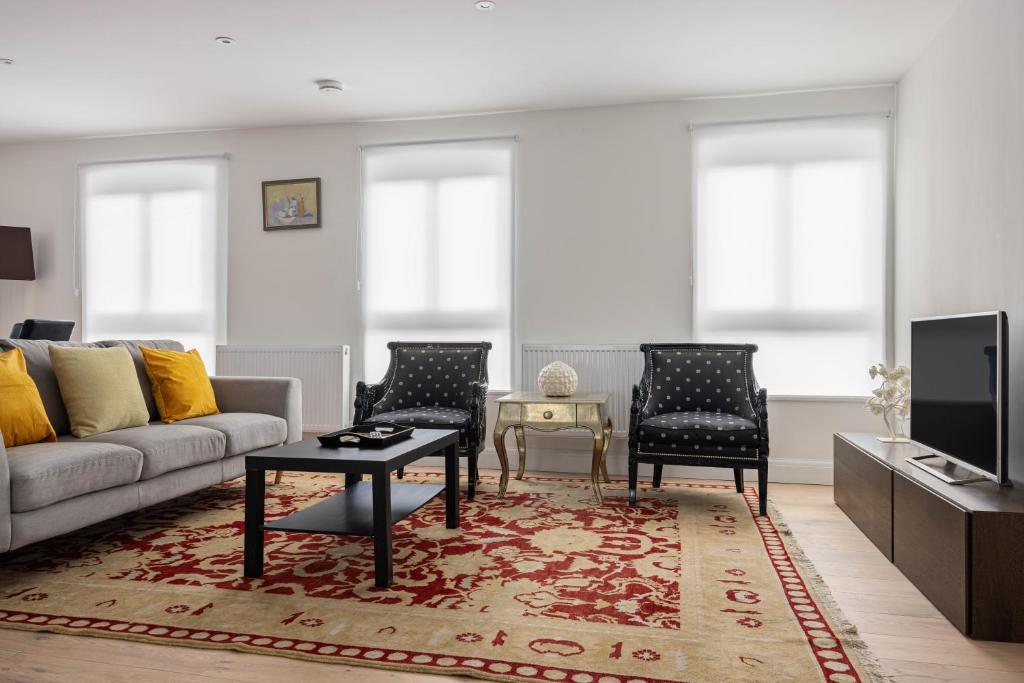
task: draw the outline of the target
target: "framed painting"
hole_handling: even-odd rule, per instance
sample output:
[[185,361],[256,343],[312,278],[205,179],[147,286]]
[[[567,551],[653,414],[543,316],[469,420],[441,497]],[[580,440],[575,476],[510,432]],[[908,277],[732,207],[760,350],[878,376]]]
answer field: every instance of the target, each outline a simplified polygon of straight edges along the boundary
[[263,226],[264,231],[321,227],[320,177],[288,180],[266,181],[262,182]]

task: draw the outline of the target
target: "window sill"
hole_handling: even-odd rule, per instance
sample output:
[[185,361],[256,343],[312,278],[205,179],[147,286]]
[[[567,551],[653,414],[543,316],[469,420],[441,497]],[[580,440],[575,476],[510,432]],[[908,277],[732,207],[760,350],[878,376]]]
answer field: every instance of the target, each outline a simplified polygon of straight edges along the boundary
[[853,402],[862,403],[869,398],[867,395],[861,396],[845,396],[823,395],[774,395],[769,392],[768,401],[797,402],[827,402],[842,403]]

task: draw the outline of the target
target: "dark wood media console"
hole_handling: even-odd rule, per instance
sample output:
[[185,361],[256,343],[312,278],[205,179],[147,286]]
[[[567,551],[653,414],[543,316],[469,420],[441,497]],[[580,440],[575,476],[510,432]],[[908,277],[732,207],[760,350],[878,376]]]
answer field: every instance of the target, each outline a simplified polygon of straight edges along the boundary
[[900,571],[963,633],[975,639],[1024,642],[1024,486],[1003,487],[987,482],[958,486],[950,485],[905,461],[923,451],[909,444],[888,444],[879,442],[874,434],[841,433],[834,436],[834,501]]

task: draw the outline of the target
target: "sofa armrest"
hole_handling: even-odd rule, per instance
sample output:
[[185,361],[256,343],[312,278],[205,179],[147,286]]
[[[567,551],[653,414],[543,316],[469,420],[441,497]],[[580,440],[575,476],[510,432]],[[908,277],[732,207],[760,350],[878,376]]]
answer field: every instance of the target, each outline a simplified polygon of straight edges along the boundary
[[210,378],[213,386],[218,407],[223,412],[244,412],[268,414],[285,419],[288,426],[286,444],[302,440],[302,414],[301,381],[295,378],[263,377],[240,377],[216,376]]
[[9,551],[12,537],[11,514],[11,493],[10,476],[8,460],[2,436],[0,436],[0,552]]

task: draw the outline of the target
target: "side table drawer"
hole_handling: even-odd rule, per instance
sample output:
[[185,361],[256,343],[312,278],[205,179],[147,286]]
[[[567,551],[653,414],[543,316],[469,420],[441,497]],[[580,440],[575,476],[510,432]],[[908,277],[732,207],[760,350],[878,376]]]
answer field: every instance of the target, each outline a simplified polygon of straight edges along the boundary
[[544,403],[536,403],[523,405],[523,423],[537,429],[555,429],[576,426],[576,404]]

